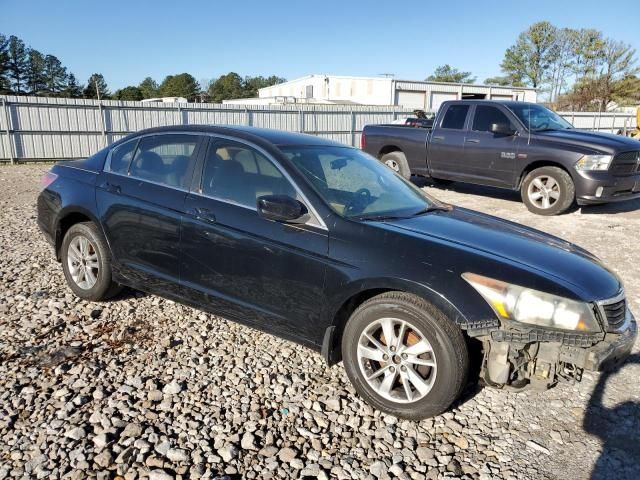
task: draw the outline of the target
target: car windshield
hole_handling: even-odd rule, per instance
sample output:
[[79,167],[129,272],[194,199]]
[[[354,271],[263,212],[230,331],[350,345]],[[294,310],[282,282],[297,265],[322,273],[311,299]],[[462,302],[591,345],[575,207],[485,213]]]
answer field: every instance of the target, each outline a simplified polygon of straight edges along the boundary
[[536,132],[548,130],[561,130],[574,128],[573,126],[559,115],[543,106],[522,103],[521,105],[511,105],[510,108],[529,130]]
[[369,155],[355,148],[332,146],[284,146],[279,148],[309,181],[324,200],[336,213],[344,217],[362,220],[381,220],[393,218],[403,218],[421,214],[434,209],[443,208],[441,204],[427,196],[423,191],[401,177]]

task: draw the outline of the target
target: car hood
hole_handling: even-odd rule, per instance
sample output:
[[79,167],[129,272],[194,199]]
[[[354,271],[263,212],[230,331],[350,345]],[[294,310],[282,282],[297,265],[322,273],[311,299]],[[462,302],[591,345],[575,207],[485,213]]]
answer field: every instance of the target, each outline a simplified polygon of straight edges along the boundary
[[600,152],[612,154],[625,151],[636,150],[640,150],[640,141],[623,136],[605,133],[593,132],[575,129],[568,129],[566,130],[554,130],[535,133],[536,137],[547,141],[551,141],[567,145],[572,145],[590,149]]
[[613,297],[620,291],[621,285],[617,276],[601,263],[599,259],[581,247],[556,237],[534,229],[488,215],[457,207],[453,207],[450,212],[436,212],[405,219],[401,219],[385,222],[399,231],[406,231],[451,242],[505,259],[572,285],[572,289],[585,300],[592,301]]

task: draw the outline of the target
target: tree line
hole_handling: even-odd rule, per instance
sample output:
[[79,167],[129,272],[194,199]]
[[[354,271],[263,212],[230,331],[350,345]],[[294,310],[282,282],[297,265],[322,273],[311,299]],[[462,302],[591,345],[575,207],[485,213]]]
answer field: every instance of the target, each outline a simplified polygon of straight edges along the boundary
[[233,71],[214,80],[205,79],[199,82],[189,73],[168,75],[158,84],[152,77],[147,77],[138,84],[126,86],[112,93],[102,73],[94,73],[87,79],[86,84],[80,83],[74,74],[69,71],[56,56],[43,53],[27,45],[15,35],[7,36],[0,33],[0,94],[47,96],[76,98],[127,100],[135,101],[159,97],[184,97],[190,102],[201,101],[221,102],[225,99],[254,97],[258,95],[258,89],[278,83],[283,83],[285,79],[274,75],[266,77],[260,76],[242,77]]
[[[636,64],[636,50],[626,43],[604,36],[602,32],[594,29],[575,29],[555,26],[545,20],[534,24],[519,35],[515,43],[506,50],[501,64],[502,76],[487,78],[484,84],[508,86],[528,86],[540,89],[552,106],[561,109],[582,111],[587,110],[603,111],[613,104],[619,106],[640,104],[640,69]],[[471,72],[464,72],[448,65],[438,67],[427,80],[463,83],[474,83],[476,79]]]

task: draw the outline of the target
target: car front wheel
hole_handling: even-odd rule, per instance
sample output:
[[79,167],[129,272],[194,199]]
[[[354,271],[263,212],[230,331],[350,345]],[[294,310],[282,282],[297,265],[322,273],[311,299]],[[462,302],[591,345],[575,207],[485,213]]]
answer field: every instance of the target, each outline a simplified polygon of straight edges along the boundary
[[112,280],[112,276],[109,250],[103,237],[95,224],[87,222],[76,224],[70,227],[64,237],[61,248],[61,259],[65,278],[70,288],[77,296],[86,300],[97,301],[108,299],[119,292],[121,287]]
[[417,420],[440,414],[447,409],[460,394],[466,382],[469,361],[467,347],[461,331],[457,325],[433,305],[416,296],[400,292],[388,292],[364,302],[352,315],[343,331],[342,348],[344,364],[348,376],[357,392],[370,404],[380,410],[401,418]]

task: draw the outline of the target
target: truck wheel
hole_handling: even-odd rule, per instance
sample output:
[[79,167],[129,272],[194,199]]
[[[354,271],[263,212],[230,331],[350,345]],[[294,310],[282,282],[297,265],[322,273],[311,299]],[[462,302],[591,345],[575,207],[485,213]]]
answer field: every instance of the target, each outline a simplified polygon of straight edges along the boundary
[[411,172],[407,161],[404,153],[400,151],[395,151],[383,155],[381,158],[382,163],[398,173],[403,177],[408,180],[409,180],[411,176]]
[[562,169],[557,167],[548,166],[536,169],[530,172],[525,178],[521,186],[521,193],[522,199],[528,210],[534,213],[547,216],[560,214],[566,211],[573,203],[575,199],[575,187],[573,181],[568,173]]
[[64,275],[67,283],[76,296],[86,300],[97,301],[108,299],[121,291],[121,286],[112,281],[111,262],[109,250],[101,233],[94,223],[87,222],[76,224],[70,227],[64,237],[61,248],[61,258]]
[[448,408],[460,394],[466,383],[469,364],[467,347],[461,330],[454,322],[431,304],[416,296],[400,292],[388,292],[369,299],[357,308],[348,321],[342,336],[342,351],[345,370],[357,393],[372,406],[391,415],[412,420],[418,420],[440,414]]

